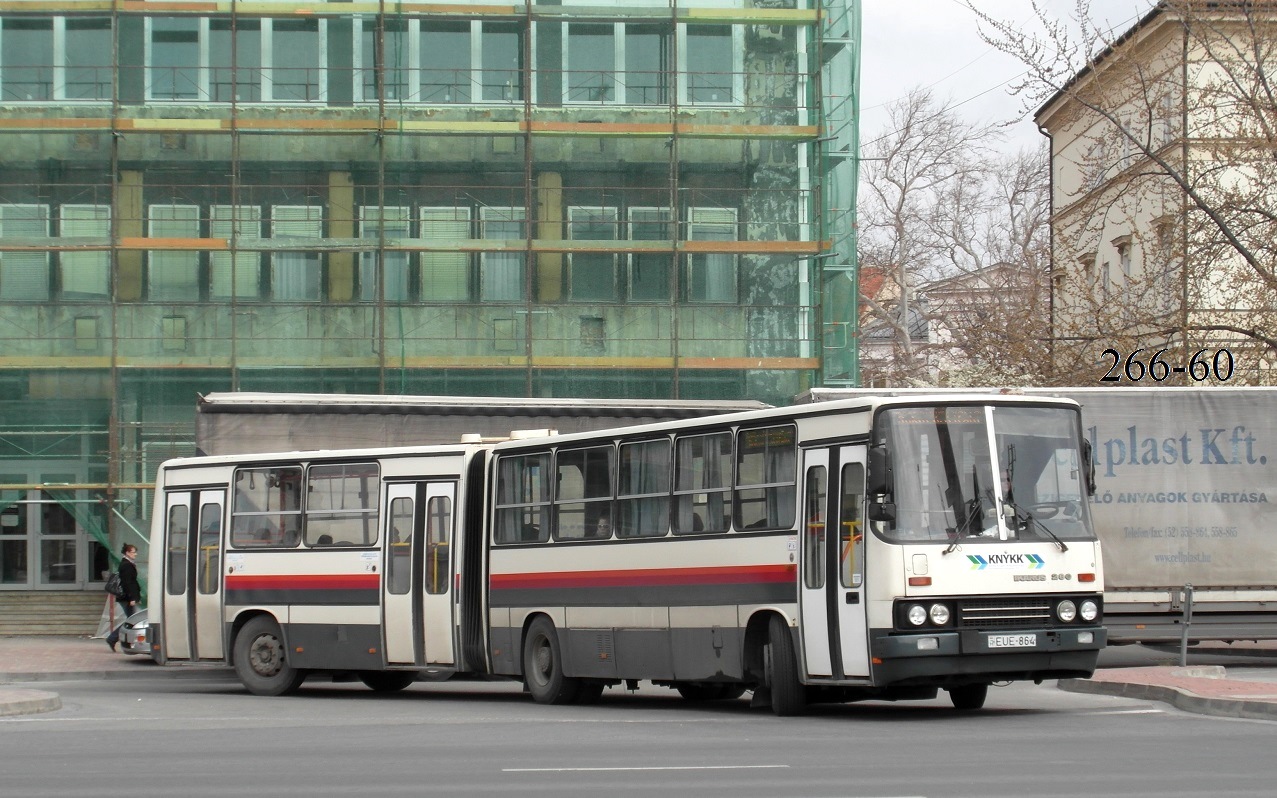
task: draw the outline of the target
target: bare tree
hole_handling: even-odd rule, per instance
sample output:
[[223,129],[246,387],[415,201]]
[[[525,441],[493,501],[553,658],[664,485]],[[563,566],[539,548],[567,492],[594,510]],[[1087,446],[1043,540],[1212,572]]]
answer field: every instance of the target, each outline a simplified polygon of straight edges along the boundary
[[[1105,349],[1127,358],[1143,347],[1146,359],[1166,348],[1163,362],[1186,366],[1197,352],[1226,349],[1238,368],[1234,380],[1271,382],[1270,362],[1277,357],[1277,93],[1277,4],[1269,0],[1161,0],[1139,21],[1112,30],[1087,0],[1078,0],[1068,21],[1055,17],[1037,0],[1032,3],[1039,24],[1030,29],[983,12],[970,0],[987,43],[1019,60],[1028,71],[1016,90],[1056,139],[1055,163],[1053,296],[1057,306],[1054,335],[1060,360],[1093,366]],[[1161,373],[1172,382],[1193,382],[1194,376]]]
[[1001,138],[997,127],[965,122],[949,103],[938,101],[924,90],[914,91],[888,109],[889,125],[864,148],[860,216],[860,259],[865,275],[880,278],[861,282],[870,291],[863,295],[862,350],[866,380],[896,386],[927,386],[941,380],[954,385],[1041,384],[1046,378],[1048,330],[1044,280],[1048,258],[1047,213],[1049,205],[1045,151],[1008,156],[995,149]]

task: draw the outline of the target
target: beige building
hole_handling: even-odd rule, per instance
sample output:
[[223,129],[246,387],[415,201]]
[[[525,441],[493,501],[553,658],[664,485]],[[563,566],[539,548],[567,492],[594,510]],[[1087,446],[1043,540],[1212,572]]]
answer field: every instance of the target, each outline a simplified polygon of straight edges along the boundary
[[[1096,382],[1107,374],[1130,381],[1124,367],[1133,354],[1138,362],[1131,370],[1144,383],[1190,384],[1194,355],[1213,381],[1267,383],[1272,347],[1256,340],[1273,335],[1274,257],[1267,251],[1275,230],[1268,214],[1277,204],[1271,189],[1277,176],[1270,159],[1275,137],[1273,103],[1257,94],[1270,65],[1250,57],[1277,44],[1277,5],[1265,2],[1240,5],[1187,1],[1162,2],[1062,86],[1036,113],[1035,120],[1051,142],[1053,264],[1050,320],[1057,368],[1074,369],[1077,384]],[[1170,370],[1147,370],[1154,355]],[[1116,373],[1109,371],[1115,359],[1122,365]]]

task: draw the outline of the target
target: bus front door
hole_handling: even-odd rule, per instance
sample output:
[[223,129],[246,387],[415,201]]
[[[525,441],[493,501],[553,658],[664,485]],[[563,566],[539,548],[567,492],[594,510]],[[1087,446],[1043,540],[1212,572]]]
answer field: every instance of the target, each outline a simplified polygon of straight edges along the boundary
[[804,455],[802,528],[800,532],[800,608],[802,647],[807,675],[814,679],[863,679],[869,676],[866,604],[863,586],[864,570],[863,512],[866,447],[849,446],[836,449],[807,450]]
[[388,489],[385,540],[383,623],[387,661],[392,664],[454,664],[451,559],[450,555],[453,531],[455,482],[423,482],[407,484],[391,484]]
[[165,521],[165,564],[162,584],[148,584],[148,598],[151,603],[162,602],[163,611],[165,655],[170,659],[219,660],[223,658],[222,588],[221,557],[223,509],[226,494],[222,490],[172,491],[166,494]]

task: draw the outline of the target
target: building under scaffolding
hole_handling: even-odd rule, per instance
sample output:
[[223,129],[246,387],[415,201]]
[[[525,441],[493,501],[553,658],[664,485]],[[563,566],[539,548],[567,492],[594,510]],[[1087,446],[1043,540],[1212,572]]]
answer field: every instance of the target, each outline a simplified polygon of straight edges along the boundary
[[196,395],[224,391],[783,401],[814,385],[856,382],[854,247],[856,0],[623,0],[617,5],[541,0],[525,4],[441,0],[435,3],[88,0],[0,0],[0,590],[98,586],[112,550],[147,526],[145,488],[162,459],[193,452]]

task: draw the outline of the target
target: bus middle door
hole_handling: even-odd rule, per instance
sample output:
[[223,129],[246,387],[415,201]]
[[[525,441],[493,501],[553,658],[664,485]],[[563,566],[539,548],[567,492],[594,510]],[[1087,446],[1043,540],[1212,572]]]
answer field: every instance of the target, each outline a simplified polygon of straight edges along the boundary
[[455,482],[423,482],[388,485],[386,518],[383,611],[384,646],[389,664],[450,664],[454,663],[451,560]]

